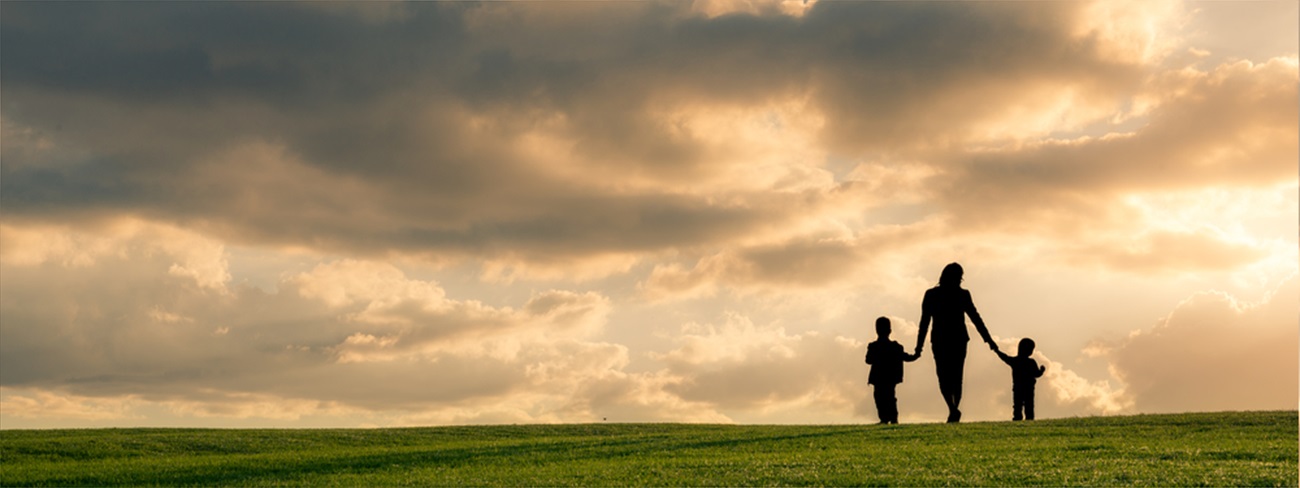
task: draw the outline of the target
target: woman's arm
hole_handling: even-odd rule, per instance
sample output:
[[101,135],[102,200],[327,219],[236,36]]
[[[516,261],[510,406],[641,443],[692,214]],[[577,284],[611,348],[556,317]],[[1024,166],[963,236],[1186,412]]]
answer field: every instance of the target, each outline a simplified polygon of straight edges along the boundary
[[977,331],[980,335],[983,341],[990,345],[991,348],[996,347],[986,327],[973,302],[970,292],[966,290],[965,297],[965,313],[969,316]]
[[919,357],[923,349],[924,342],[926,338],[931,319],[930,315],[923,307],[923,311],[919,326],[919,330],[916,345],[914,349],[916,355]]
[[932,320],[931,305],[931,290],[927,290],[923,297],[921,318],[919,324],[919,328],[916,345],[914,349],[916,355],[919,357],[922,352],[927,333]]

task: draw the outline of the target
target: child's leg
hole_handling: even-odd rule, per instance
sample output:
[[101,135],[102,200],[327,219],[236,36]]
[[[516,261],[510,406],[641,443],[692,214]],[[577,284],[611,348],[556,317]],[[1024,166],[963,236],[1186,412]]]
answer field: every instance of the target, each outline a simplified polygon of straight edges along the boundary
[[889,403],[893,396],[893,388],[887,385],[877,384],[873,386],[873,396],[878,414],[881,423],[886,423],[890,420],[888,407]]
[[1013,421],[1018,421],[1022,420],[1022,409],[1024,406],[1024,401],[1022,393],[1019,389],[1013,389]]
[[1034,420],[1035,416],[1034,411],[1034,390],[1030,387],[1027,391],[1023,400],[1025,417],[1026,420]]
[[887,391],[887,399],[885,400],[887,419],[881,419],[896,424],[898,420],[898,413],[896,393],[896,385],[888,385],[886,389]]

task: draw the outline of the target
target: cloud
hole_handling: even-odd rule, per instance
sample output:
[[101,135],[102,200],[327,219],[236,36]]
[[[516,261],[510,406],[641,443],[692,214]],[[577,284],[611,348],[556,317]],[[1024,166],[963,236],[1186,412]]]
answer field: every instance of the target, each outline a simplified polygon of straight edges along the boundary
[[[1084,377],[1077,372],[1068,368],[1063,363],[1052,360],[1042,353],[1036,353],[1040,364],[1047,367],[1041,382],[1046,388],[1038,387],[1040,397],[1050,393],[1055,395],[1050,397],[1059,409],[1093,415],[1098,414],[1106,415],[1127,414],[1134,411],[1134,404],[1132,399],[1122,387],[1118,387],[1107,379],[1093,380]],[[1123,385],[1121,381],[1114,382]]]
[[1146,412],[1168,412],[1295,408],[1300,380],[1295,366],[1300,359],[1295,319],[1298,312],[1295,298],[1300,291],[1300,281],[1292,276],[1261,303],[1244,303],[1227,294],[1215,292],[1200,293],[1185,300],[1153,328],[1136,330],[1127,338],[1111,344],[1106,355],[1137,409]]
[[140,402],[130,397],[102,399],[98,398],[67,396],[39,390],[28,392],[5,387],[0,393],[0,404],[7,417],[34,418],[51,417],[63,419],[88,420],[123,419],[141,419],[145,417],[132,411]]
[[[873,418],[861,357],[860,318],[910,312],[943,263],[957,260],[1009,280],[979,290],[1045,292],[1028,285],[1063,276],[1058,297],[1000,311],[1008,329],[1037,321],[1028,312],[1087,309],[1086,296],[1122,296],[1102,334],[1130,329],[1134,316],[1211,284],[1235,296],[1250,296],[1295,268],[1296,55],[1269,48],[1271,58],[1223,57],[1213,45],[1188,44],[1188,5],[1178,1],[998,3],[720,1],[716,2],[311,4],[210,3],[116,4],[0,3],[0,207],[0,315],[0,381],[8,406],[100,422],[161,409],[181,418],[377,424],[619,420],[791,421]],[[1043,416],[1174,409],[1174,399],[1193,406],[1175,372],[1142,358],[1178,355],[1160,343],[1201,347],[1192,308],[1229,322],[1273,321],[1221,295],[1199,295],[1165,321],[1092,357],[1111,371],[1062,360],[1089,338],[1074,330],[1041,342],[1052,370],[1045,382]],[[1003,418],[1009,389],[1003,365],[975,348],[968,359],[968,419]],[[900,394],[906,421],[942,419],[931,363],[912,363]],[[1273,404],[1269,395],[1244,395],[1244,404]],[[916,332],[897,316],[899,341]]]
[[[361,415],[367,412],[437,412],[471,419],[464,413],[506,397],[535,398],[518,406],[535,419],[573,418],[556,413],[578,403],[601,407],[575,395],[590,381],[613,376],[634,392],[645,379],[622,371],[629,360],[626,346],[592,340],[607,324],[608,299],[594,292],[539,291],[517,308],[451,298],[435,282],[412,279],[391,265],[354,260],[327,261],[304,273],[286,276],[273,293],[240,284],[215,290],[185,274],[174,274],[172,260],[187,256],[167,232],[106,230],[108,237],[65,231],[58,242],[88,243],[97,250],[94,260],[67,262],[54,255],[42,260],[2,261],[5,294],[0,299],[4,327],[0,331],[0,384],[22,390],[7,401],[24,411],[63,398],[96,412],[130,399],[130,405],[113,411],[135,412],[142,405],[165,405],[178,415],[296,419],[306,415]],[[6,231],[26,236],[34,230],[18,228]],[[65,249],[64,255],[85,255],[81,249]],[[50,408],[52,416],[76,410]]]
[[[856,234],[842,226],[828,226],[819,230],[812,226],[798,237],[775,242],[733,246],[729,249],[701,257],[689,268],[676,263],[657,264],[638,286],[643,295],[650,299],[691,298],[714,295],[723,289],[740,293],[798,294],[802,291],[821,292],[858,281],[867,270],[879,271],[911,246],[918,245],[925,241],[926,232],[935,231],[938,224],[933,219],[902,225],[883,225]],[[891,204],[883,203],[878,206],[882,213],[892,210]]]
[[668,370],[680,380],[664,386],[667,391],[689,401],[706,403],[724,410],[761,410],[816,400],[831,403],[820,408],[836,408],[836,403],[847,404],[840,389],[856,375],[849,373],[862,344],[854,341],[831,337],[816,332],[789,334],[781,327],[759,327],[742,315],[730,314],[720,325],[687,324],[675,339],[676,348],[654,357],[668,365]]
[[168,268],[168,274],[191,278],[199,286],[225,293],[227,283],[231,279],[224,254],[224,246],[219,242],[183,228],[129,218],[120,218],[105,223],[95,232],[76,232],[66,225],[13,226],[0,224],[0,236],[6,244],[0,254],[4,262],[25,266],[55,263],[74,268],[92,266],[99,260],[130,251],[147,253],[162,252],[174,260]]
[[1233,269],[1258,261],[1266,256],[1269,250],[1251,243],[1234,242],[1231,236],[1216,235],[1213,231],[1187,232],[1151,231],[1117,242],[1083,246],[1067,251],[1073,259],[1083,265],[1083,261],[1137,273],[1148,273],[1165,269]]
[[1067,228],[1082,229],[1093,223],[1108,226],[1135,224],[1111,207],[1116,199],[1129,194],[1161,193],[1209,186],[1259,188],[1294,180],[1293,160],[1298,148],[1297,123],[1292,109],[1297,103],[1297,72],[1294,60],[1274,59],[1258,65],[1246,61],[1217,67],[1211,73],[1188,69],[1164,73],[1155,79],[1157,100],[1149,115],[1150,120],[1136,132],[1062,141],[1049,141],[964,156],[967,160],[945,176],[938,196],[964,227],[999,226],[1021,228],[1050,225],[1047,220],[1064,220],[1071,225],[1051,225],[1053,229]]
[[[10,133],[27,134],[5,156],[3,204],[16,217],[67,221],[122,211],[187,223],[227,243],[303,247],[375,258],[394,253],[437,259],[477,259],[493,268],[552,277],[563,267],[583,267],[593,277],[626,271],[638,260],[666,250],[696,251],[774,237],[773,232],[809,218],[838,217],[847,203],[824,163],[831,157],[859,158],[864,152],[898,157],[918,148],[958,145],[1027,132],[999,121],[1046,120],[1035,134],[1083,124],[1112,115],[1116,98],[1144,82],[1138,60],[1111,61],[1110,51],[1146,51],[1152,23],[1121,23],[1085,4],[1001,4],[815,3],[796,17],[783,9],[702,6],[709,16],[677,3],[561,6],[429,4],[383,10],[237,5],[101,6],[86,12],[19,4],[5,6],[4,119]],[[1035,107],[1059,98],[1073,100],[1068,106]]]
[[[1103,361],[1106,366],[1106,378],[1091,380],[1041,352],[1034,353],[1048,369],[1041,383],[1051,393],[1055,408],[1087,414],[1113,414],[1235,410],[1294,409],[1300,376],[1296,375],[1295,364],[1300,358],[1294,322],[1298,307],[1293,299],[1300,283],[1294,274],[1259,303],[1245,303],[1223,292],[1200,292],[1181,302],[1172,312],[1152,327],[1134,330],[1121,340],[1096,340],[1082,351],[1084,357]],[[1014,341],[1001,341],[1005,348]]]
[[[874,414],[860,356],[871,333],[855,339],[810,328],[793,333],[780,323],[757,324],[745,314],[729,313],[718,323],[688,323],[666,337],[671,347],[639,351],[654,362],[632,368],[632,347],[602,340],[612,309],[610,299],[597,293],[560,290],[536,292],[516,308],[458,299],[434,281],[412,278],[394,265],[360,260],[328,260],[303,272],[285,275],[273,293],[237,284],[217,290],[170,271],[187,252],[155,243],[178,235],[137,223],[103,230],[103,236],[65,231],[55,241],[86,244],[95,258],[76,261],[60,257],[89,255],[74,245],[38,260],[2,261],[5,293],[0,302],[4,323],[0,345],[7,405],[27,418],[127,423],[158,407],[181,419],[254,419],[305,422],[344,418],[380,424],[584,421],[598,419],[724,422],[798,414],[807,419],[871,419]],[[1246,306],[1220,293],[1199,294],[1186,301],[1158,326],[1091,351],[1110,364],[1110,378],[1093,379],[1056,360],[1061,345],[1043,340],[1040,360],[1050,368],[1039,394],[1042,416],[1285,406],[1294,393],[1281,371],[1296,359],[1289,297],[1297,282],[1293,278],[1266,303]],[[967,365],[967,416],[973,420],[1002,418],[1009,395],[1009,374],[995,358],[973,345]],[[929,358],[908,365],[907,380],[899,391],[908,422],[942,418]],[[916,324],[895,316],[895,339],[910,347],[915,339]],[[30,229],[10,226],[8,235],[33,235]],[[1225,395],[1204,395],[1205,388],[1230,392]],[[111,276],[117,287],[100,287]],[[28,256],[19,246],[12,255]]]
[[641,287],[649,297],[708,295],[715,292],[719,284],[742,288],[757,286],[784,288],[803,286],[821,286],[851,274],[864,258],[851,242],[828,240],[812,242],[790,242],[777,245],[755,246],[701,258],[689,271],[676,264],[657,265]]

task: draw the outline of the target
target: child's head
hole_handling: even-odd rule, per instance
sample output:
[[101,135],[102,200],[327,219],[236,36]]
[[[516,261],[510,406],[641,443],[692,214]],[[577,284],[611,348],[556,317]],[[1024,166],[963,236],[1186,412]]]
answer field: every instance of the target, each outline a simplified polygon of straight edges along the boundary
[[880,338],[888,338],[891,332],[891,323],[889,319],[885,317],[880,317],[875,321],[875,326],[877,334]]
[[1019,342],[1018,349],[1018,356],[1022,357],[1026,357],[1031,356],[1033,352],[1035,347],[1035,343],[1032,339],[1028,338],[1024,338]]

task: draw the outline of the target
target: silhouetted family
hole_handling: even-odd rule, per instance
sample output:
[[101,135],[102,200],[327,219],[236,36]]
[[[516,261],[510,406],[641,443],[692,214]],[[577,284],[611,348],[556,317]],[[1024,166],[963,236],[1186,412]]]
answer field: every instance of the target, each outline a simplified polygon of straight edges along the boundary
[[877,318],[875,325],[877,340],[868,344],[865,362],[871,366],[868,381],[874,388],[873,394],[881,424],[897,423],[898,417],[896,386],[903,381],[903,363],[919,359],[928,332],[930,336],[940,392],[949,411],[947,423],[960,422],[961,414],[959,408],[967,346],[970,339],[964,317],[969,316],[981,338],[1012,370],[1013,420],[1034,420],[1034,390],[1037,379],[1046,369],[1031,358],[1035,345],[1030,338],[1021,339],[1016,356],[1009,356],[999,350],[975,307],[969,291],[961,288],[963,269],[958,263],[949,263],[941,273],[938,285],[925,291],[915,353],[907,354],[902,345],[890,339],[892,325],[887,317]]

